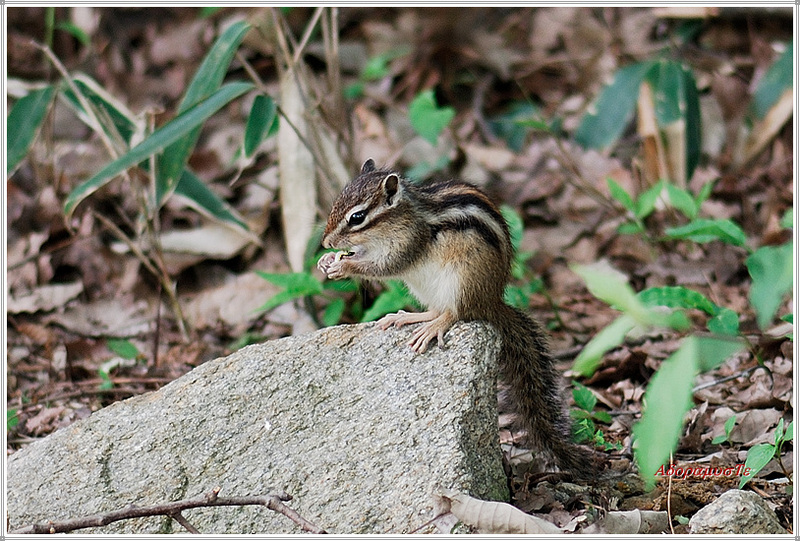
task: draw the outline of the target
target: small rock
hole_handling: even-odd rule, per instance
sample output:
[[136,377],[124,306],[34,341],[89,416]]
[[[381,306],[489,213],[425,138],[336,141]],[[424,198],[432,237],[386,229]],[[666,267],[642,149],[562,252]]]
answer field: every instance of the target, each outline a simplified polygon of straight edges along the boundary
[[775,514],[761,497],[750,491],[732,489],[724,493],[716,500],[699,511],[690,519],[689,524],[690,534],[786,534],[787,532],[780,524]]

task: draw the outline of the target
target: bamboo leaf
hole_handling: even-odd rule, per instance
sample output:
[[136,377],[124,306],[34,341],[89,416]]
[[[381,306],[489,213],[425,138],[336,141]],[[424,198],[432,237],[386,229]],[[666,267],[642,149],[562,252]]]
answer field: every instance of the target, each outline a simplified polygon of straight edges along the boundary
[[750,301],[756,311],[758,326],[764,330],[772,320],[784,297],[792,288],[793,271],[792,242],[777,247],[765,246],[755,251],[745,262],[752,279],[752,284],[749,295]]
[[606,148],[618,139],[627,124],[631,120],[637,101],[640,85],[647,72],[655,65],[651,62],[642,62],[628,66],[617,71],[612,82],[603,89],[590,109],[583,117],[579,126],[574,135],[576,142],[587,148]]
[[251,83],[236,82],[225,85],[207,99],[197,104],[155,131],[138,145],[122,156],[108,164],[92,177],[69,193],[64,209],[68,220],[71,216],[78,204],[92,193],[105,185],[118,174],[146,159],[151,155],[160,152],[170,145],[201,124],[226,104],[253,88]]
[[[189,85],[178,109],[179,116],[214,93],[221,85],[233,57],[250,26],[243,20],[230,26],[217,40],[202,62]],[[156,200],[160,205],[177,185],[187,160],[199,137],[200,131],[199,125],[165,149],[162,157],[159,161],[156,182]]]
[[51,102],[54,92],[54,86],[49,86],[33,91],[16,102],[7,117],[7,174],[11,173],[16,168],[26,155],[33,142]]
[[793,40],[787,44],[784,52],[770,67],[759,82],[758,86],[753,97],[752,108],[757,118],[763,119],[772,107],[780,98],[786,89],[791,89],[793,84]]
[[200,179],[193,173],[185,168],[179,182],[175,189],[175,193],[185,197],[190,203],[193,208],[199,212],[213,219],[225,222],[233,223],[245,231],[250,231],[246,224],[238,215],[234,213],[226,203],[222,200]]
[[719,240],[737,246],[745,246],[746,240],[746,236],[740,226],[728,219],[696,219],[691,222],[683,226],[670,228],[665,231],[667,237],[674,239],[686,239],[701,243],[709,242],[715,240]]
[[258,146],[266,137],[271,130],[277,117],[277,108],[273,98],[260,94],[255,97],[247,123],[245,131],[244,142],[244,152],[247,157],[251,157]]

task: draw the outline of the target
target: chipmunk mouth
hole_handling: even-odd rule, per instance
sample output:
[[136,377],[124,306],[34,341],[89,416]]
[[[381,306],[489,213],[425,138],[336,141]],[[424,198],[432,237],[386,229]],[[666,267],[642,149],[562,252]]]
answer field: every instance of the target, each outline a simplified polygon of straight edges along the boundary
[[352,258],[356,257],[356,250],[351,248],[351,250],[340,250],[336,252],[336,259],[338,260],[348,258]]

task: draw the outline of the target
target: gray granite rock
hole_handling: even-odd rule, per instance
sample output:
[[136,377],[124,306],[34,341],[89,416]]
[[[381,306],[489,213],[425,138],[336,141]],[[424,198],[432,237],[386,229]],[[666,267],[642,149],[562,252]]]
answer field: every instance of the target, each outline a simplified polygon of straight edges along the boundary
[[[247,347],[227,357],[205,363],[160,390],[114,404],[9,456],[7,476],[8,523],[11,530],[36,522],[58,520],[114,510],[133,504],[143,506],[197,496],[221,486],[220,497],[258,495],[284,490],[295,497],[289,504],[308,520],[332,533],[407,533],[432,519],[433,495],[438,485],[482,498],[503,500],[508,497],[497,436],[495,365],[499,339],[489,326],[480,323],[459,323],[448,333],[445,348],[434,347],[420,356],[405,346],[413,329],[381,331],[373,324],[342,326]],[[189,510],[183,515],[203,533],[300,533],[289,519],[263,508],[250,506]],[[122,521],[84,533],[155,533],[184,532],[181,526],[166,517]]]
[[718,499],[701,509],[690,519],[689,524],[690,533],[695,534],[784,534],[788,533],[780,524],[775,514],[761,497],[750,491],[732,489],[722,494]]

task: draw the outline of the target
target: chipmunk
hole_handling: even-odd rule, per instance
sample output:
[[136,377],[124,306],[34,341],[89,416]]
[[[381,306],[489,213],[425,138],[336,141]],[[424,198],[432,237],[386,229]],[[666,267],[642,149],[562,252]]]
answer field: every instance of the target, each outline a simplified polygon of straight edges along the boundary
[[498,330],[502,339],[499,364],[501,378],[510,386],[510,398],[530,443],[549,452],[560,468],[581,479],[589,478],[594,472],[589,452],[570,441],[571,423],[560,395],[558,378],[543,330],[535,320],[504,302],[504,289],[509,279],[513,253],[507,224],[498,209],[480,189],[469,184],[451,181],[422,185],[413,184],[395,172],[376,168],[372,159],[364,163],[359,175],[345,188],[333,205],[322,240],[323,247],[347,249],[323,254],[317,266],[329,279],[356,277],[371,279],[400,279],[428,310],[421,313],[400,312],[386,316],[377,322],[381,329],[423,322],[415,331],[409,344],[416,352],[423,353],[434,338],[442,345],[447,330],[458,320],[486,320]]

